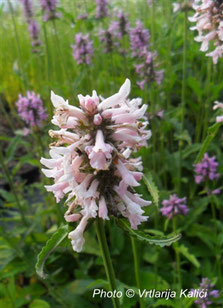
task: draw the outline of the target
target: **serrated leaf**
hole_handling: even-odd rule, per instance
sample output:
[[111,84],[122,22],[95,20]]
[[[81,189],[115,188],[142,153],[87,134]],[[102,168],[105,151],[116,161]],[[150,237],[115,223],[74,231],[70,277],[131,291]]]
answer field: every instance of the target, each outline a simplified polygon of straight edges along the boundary
[[200,161],[203,157],[205,153],[208,149],[209,145],[216,135],[220,126],[221,126],[221,123],[215,123],[215,124],[210,127],[209,127],[208,131],[208,135],[207,136],[202,144],[200,151],[196,158],[195,163],[196,164],[200,162]]
[[142,232],[143,231],[133,230],[125,219],[116,219],[117,224],[126,232],[131,236],[141,241],[144,241],[150,244],[154,244],[162,247],[171,245],[173,243],[177,241],[181,238],[181,234],[172,234],[164,236],[151,236]]
[[152,176],[150,172],[146,172],[146,173],[143,177],[143,179],[152,197],[154,202],[157,207],[159,206],[159,193],[158,189],[153,180]]
[[38,254],[36,266],[35,266],[37,274],[42,278],[47,278],[47,274],[44,273],[44,266],[46,261],[49,256],[62,241],[64,240],[68,233],[68,225],[64,226],[62,226],[58,228],[58,229],[47,242],[45,246],[44,246],[39,254]]
[[195,267],[199,268],[200,266],[200,264],[194,255],[189,252],[187,247],[183,245],[180,245],[180,246],[176,248],[179,252],[187,258]]

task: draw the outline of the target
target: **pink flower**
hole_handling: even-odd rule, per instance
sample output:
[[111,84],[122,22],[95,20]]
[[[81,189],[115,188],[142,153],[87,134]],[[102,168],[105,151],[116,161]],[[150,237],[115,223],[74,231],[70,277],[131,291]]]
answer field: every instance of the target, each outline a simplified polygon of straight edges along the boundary
[[68,208],[65,214],[65,221],[70,222],[76,222],[80,221],[75,230],[69,233],[69,237],[74,250],[80,252],[84,243],[83,233],[87,225],[88,220],[97,217],[108,220],[110,215],[122,215],[128,218],[132,228],[136,229],[139,224],[149,218],[144,215],[142,207],[147,206],[151,203],[144,200],[134,191],[134,187],[138,186],[142,176],[142,163],[141,158],[131,158],[131,154],[146,144],[152,133],[147,128],[148,123],[145,119],[146,105],[140,106],[142,102],[139,98],[131,100],[127,98],[130,92],[130,82],[127,78],[119,91],[110,97],[100,101],[95,90],[91,96],[78,95],[80,107],[74,107],[62,98],[52,92],[51,97],[56,112],[51,122],[58,126],[60,130],[50,130],[49,133],[52,138],[56,138],[56,142],[51,145],[50,159],[41,158],[41,162],[48,169],[41,169],[46,176],[54,179],[54,184],[45,186],[47,190],[53,192],[57,202],[66,196],[66,204]]
[[218,58],[221,58],[223,55],[223,28],[222,13],[223,5],[222,1],[210,0],[196,0],[193,5],[194,10],[196,11],[195,15],[188,18],[192,22],[196,22],[196,26],[192,27],[191,26],[191,30],[198,30],[198,36],[194,38],[196,41],[201,42],[201,46],[200,50],[204,52],[209,51],[209,46],[211,42],[213,43],[210,52],[205,55],[209,57],[212,57],[214,65],[218,62]]

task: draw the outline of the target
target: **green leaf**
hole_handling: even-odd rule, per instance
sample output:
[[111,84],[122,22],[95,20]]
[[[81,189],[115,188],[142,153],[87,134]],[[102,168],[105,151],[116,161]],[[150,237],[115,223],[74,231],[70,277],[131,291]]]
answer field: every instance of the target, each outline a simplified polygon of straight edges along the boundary
[[21,137],[19,136],[18,136],[14,138],[10,144],[6,152],[6,158],[8,162],[12,160],[13,158],[18,145],[19,145],[20,141],[21,141]]
[[177,241],[181,238],[181,234],[172,234],[165,236],[151,236],[142,232],[137,230],[133,230],[130,226],[126,220],[122,219],[116,219],[117,224],[125,231],[131,236],[139,240],[146,242],[150,244],[154,244],[162,247],[171,245],[173,243]]
[[195,267],[199,268],[200,266],[200,264],[194,255],[189,252],[187,247],[183,245],[178,246],[180,247],[176,247],[177,250],[191,262]]
[[50,308],[50,306],[46,301],[39,299],[35,299],[29,306],[29,308],[41,308],[39,307],[44,308]]
[[44,273],[44,266],[46,261],[49,256],[62,241],[64,240],[68,233],[68,225],[64,226],[59,227],[57,231],[53,235],[47,242],[45,246],[44,246],[39,254],[38,254],[36,266],[35,266],[37,274],[42,278],[47,278],[47,274]]
[[147,171],[145,175],[144,174],[143,179],[152,197],[154,202],[157,207],[159,206],[159,193],[158,189],[153,180],[151,173]]
[[209,127],[208,131],[208,135],[207,136],[202,144],[200,151],[196,158],[195,163],[195,164],[199,163],[202,158],[203,158],[204,154],[208,149],[209,145],[216,135],[220,126],[221,126],[221,123],[215,123],[215,124],[210,127]]

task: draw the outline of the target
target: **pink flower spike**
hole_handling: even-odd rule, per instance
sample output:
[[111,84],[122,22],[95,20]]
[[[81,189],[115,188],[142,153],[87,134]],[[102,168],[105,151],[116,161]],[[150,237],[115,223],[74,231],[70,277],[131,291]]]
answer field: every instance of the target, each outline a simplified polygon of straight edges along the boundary
[[47,191],[53,192],[57,203],[65,196],[68,209],[64,216],[66,221],[78,224],[76,229],[68,234],[74,251],[80,252],[84,244],[84,238],[83,234],[86,228],[88,220],[98,217],[105,220],[109,220],[110,215],[121,216],[128,218],[132,228],[136,229],[140,223],[148,219],[144,214],[142,207],[147,206],[151,203],[143,199],[135,192],[134,187],[140,185],[143,167],[141,157],[134,158],[130,156],[142,146],[146,145],[152,133],[147,129],[148,123],[145,116],[147,106],[141,104],[142,100],[138,98],[129,100],[128,95],[130,91],[130,81],[127,79],[118,92],[105,100],[93,90],[92,96],[78,94],[80,106],[76,107],[71,105],[61,97],[51,93],[52,102],[55,108],[55,112],[52,121],[59,129],[49,131],[50,136],[57,139],[50,147],[49,158],[41,158],[41,162],[46,168],[41,169],[46,177],[53,179],[54,183],[46,186]]

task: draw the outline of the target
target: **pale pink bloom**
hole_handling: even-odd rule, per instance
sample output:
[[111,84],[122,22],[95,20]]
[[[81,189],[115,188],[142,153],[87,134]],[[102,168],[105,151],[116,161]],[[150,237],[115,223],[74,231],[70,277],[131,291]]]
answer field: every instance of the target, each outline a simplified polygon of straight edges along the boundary
[[221,58],[223,55],[223,24],[222,15],[223,5],[222,1],[210,0],[196,0],[193,5],[193,9],[197,12],[192,17],[188,17],[191,22],[196,22],[196,26],[189,28],[192,30],[197,30],[199,35],[195,39],[196,41],[201,42],[201,46],[200,50],[204,52],[210,51],[205,56],[212,57],[214,65],[218,62],[218,58]]
[[110,215],[122,215],[128,219],[132,227],[136,229],[141,222],[145,221],[149,218],[143,215],[142,207],[149,205],[150,201],[145,201],[134,191],[134,187],[139,185],[143,170],[141,157],[131,159],[131,154],[136,151],[142,146],[146,146],[151,133],[147,128],[148,123],[145,116],[147,105],[142,105],[142,100],[138,98],[131,100],[127,98],[130,92],[130,81],[127,79],[118,92],[107,99],[100,99],[95,91],[89,96],[78,95],[80,107],[74,107],[62,98],[51,92],[51,98],[56,111],[52,121],[60,130],[49,130],[50,136],[58,140],[51,145],[50,153],[50,159],[41,158],[41,163],[48,169],[41,169],[47,177],[54,179],[54,184],[45,186],[47,190],[53,192],[58,203],[65,196],[68,209],[65,214],[65,221],[70,222],[80,222],[75,230],[68,234],[74,251],[81,251],[84,241],[83,233],[86,227],[88,219],[99,217],[108,220]]
[[[216,101],[213,103],[215,104],[213,108],[215,110],[219,108],[221,108],[223,111],[223,103]],[[216,122],[219,123],[219,122],[223,122],[223,115],[219,116],[216,117]]]
[[109,220],[108,215],[108,210],[106,205],[105,198],[102,196],[99,201],[99,217],[105,219]]
[[173,11],[174,13],[180,10],[180,4],[176,2],[172,3],[173,7]]

